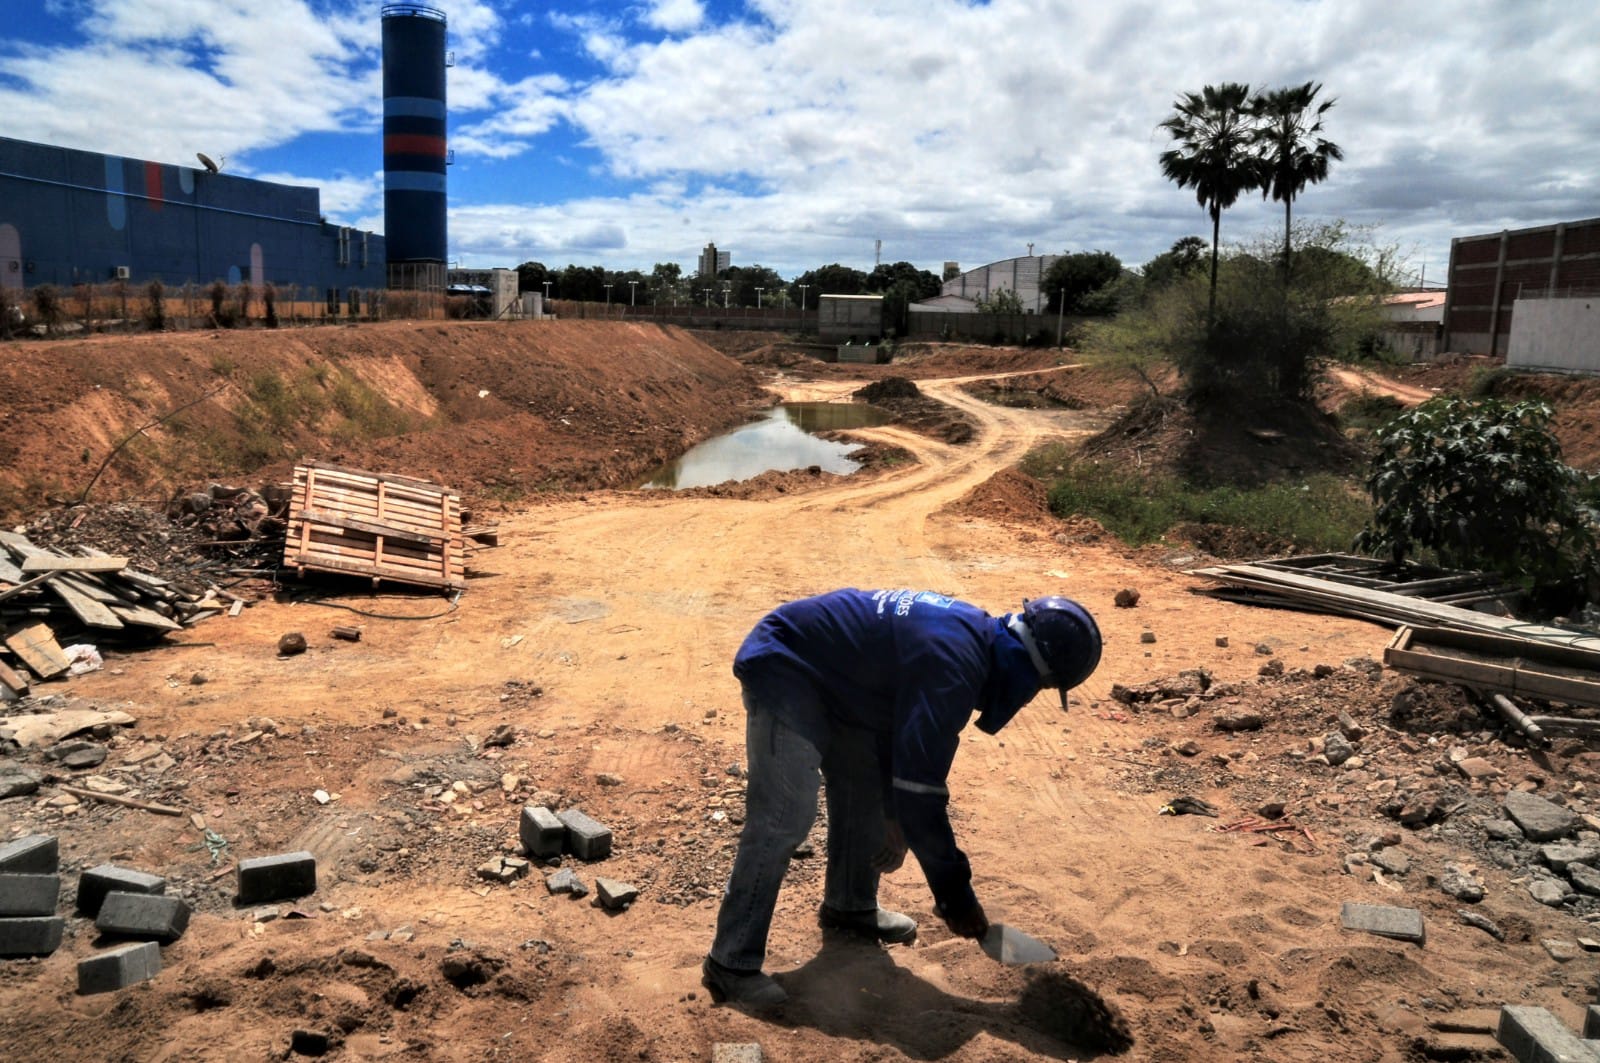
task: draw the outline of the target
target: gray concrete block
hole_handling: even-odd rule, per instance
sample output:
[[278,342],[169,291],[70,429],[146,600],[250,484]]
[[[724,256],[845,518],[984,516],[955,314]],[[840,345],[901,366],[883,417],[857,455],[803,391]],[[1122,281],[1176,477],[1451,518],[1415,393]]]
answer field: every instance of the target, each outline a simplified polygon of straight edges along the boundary
[[566,829],[561,820],[545,806],[530,806],[523,807],[520,819],[519,830],[521,843],[528,855],[537,858],[562,855],[565,843]]
[[154,941],[128,945],[97,954],[78,962],[78,994],[86,995],[117,990],[154,977],[162,968],[160,949]]
[[314,893],[316,889],[316,864],[313,856],[308,850],[273,856],[241,860],[238,866],[238,889],[237,904],[259,903],[299,897]]
[[181,898],[163,895],[157,896],[113,891],[105,897],[95,922],[96,928],[106,934],[170,943],[182,935],[190,919],[190,908]]
[[1585,1016],[1582,1037],[1586,1040],[1600,1040],[1600,1006],[1588,1005],[1585,1010]]
[[604,859],[610,854],[612,843],[612,831],[576,808],[563,810],[555,814],[566,829],[566,849],[581,859],[588,861]]
[[1545,1008],[1508,1005],[1502,1008],[1496,1039],[1519,1063],[1596,1063],[1597,1058],[1577,1035]]
[[91,918],[95,918],[106,895],[113,891],[154,895],[165,894],[166,878],[109,864],[103,864],[87,870],[80,875],[76,905],[78,912]]
[[638,899],[639,893],[638,888],[630,884],[606,877],[597,877],[595,883],[598,899],[602,907],[611,911],[623,911]]
[[0,919],[0,956],[47,956],[54,952],[61,944],[66,919],[59,916],[37,916],[31,917]]
[[59,856],[58,841],[55,836],[31,835],[0,846],[0,873],[25,874],[56,874],[59,869]]
[[1341,921],[1344,928],[1422,944],[1425,940],[1425,929],[1422,914],[1415,909],[1345,902],[1341,909]]
[[24,874],[0,873],[0,917],[33,916],[56,915],[60,889],[60,880],[57,874]]
[[546,877],[546,883],[547,889],[551,894],[568,893],[575,898],[581,898],[589,892],[588,888],[571,868],[563,868]]

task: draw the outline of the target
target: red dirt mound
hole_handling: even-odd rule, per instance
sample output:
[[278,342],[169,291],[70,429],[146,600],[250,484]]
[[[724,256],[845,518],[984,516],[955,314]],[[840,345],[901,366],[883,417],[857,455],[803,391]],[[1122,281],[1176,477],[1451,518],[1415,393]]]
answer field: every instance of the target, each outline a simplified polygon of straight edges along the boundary
[[283,477],[297,460],[313,458],[433,479],[481,502],[508,500],[551,489],[623,486],[695,443],[742,420],[766,396],[752,373],[678,329],[650,324],[543,321],[519,323],[393,323],[362,326],[114,337],[0,346],[0,520],[36,511],[51,497],[77,498],[93,480],[95,498],[161,498],[204,478]]

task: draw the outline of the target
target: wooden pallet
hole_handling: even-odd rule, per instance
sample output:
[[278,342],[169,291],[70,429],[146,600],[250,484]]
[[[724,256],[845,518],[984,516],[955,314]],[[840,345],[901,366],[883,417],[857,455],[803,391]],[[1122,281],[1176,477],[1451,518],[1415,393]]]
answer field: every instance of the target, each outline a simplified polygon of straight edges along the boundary
[[309,570],[369,577],[375,586],[387,582],[454,590],[465,588],[460,498],[442,486],[409,477],[373,473],[315,461],[295,468],[283,563],[300,575]]

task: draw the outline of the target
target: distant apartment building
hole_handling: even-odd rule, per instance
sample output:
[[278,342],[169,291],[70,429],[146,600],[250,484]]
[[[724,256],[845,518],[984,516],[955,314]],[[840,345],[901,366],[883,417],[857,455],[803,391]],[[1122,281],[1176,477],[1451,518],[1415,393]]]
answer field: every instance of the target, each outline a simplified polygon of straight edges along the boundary
[[731,252],[718,252],[714,243],[708,243],[700,255],[697,264],[697,276],[711,278],[731,266]]

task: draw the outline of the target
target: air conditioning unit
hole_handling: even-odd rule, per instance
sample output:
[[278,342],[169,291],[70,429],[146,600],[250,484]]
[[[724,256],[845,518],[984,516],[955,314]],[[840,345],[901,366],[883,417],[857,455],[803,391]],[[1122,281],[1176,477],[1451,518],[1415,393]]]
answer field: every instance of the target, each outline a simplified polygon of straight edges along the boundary
[[113,267],[113,275],[116,280],[126,280],[130,278],[130,267],[123,265]]

